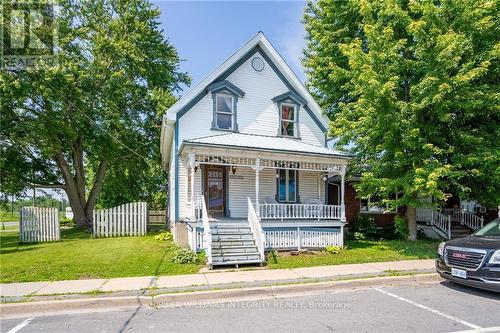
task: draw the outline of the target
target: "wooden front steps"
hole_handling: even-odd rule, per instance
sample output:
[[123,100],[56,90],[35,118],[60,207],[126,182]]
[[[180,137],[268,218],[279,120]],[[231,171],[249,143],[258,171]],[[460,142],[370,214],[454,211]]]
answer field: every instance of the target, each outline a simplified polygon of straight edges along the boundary
[[238,223],[218,223],[211,227],[212,239],[212,266],[233,265],[237,267],[244,264],[263,264],[263,262],[260,258],[259,252],[252,233],[247,221],[243,221]]

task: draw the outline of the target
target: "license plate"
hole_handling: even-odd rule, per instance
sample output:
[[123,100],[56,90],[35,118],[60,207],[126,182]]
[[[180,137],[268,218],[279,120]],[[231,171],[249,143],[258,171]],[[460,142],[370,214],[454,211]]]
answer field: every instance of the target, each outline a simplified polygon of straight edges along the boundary
[[454,268],[452,268],[451,271],[451,275],[457,277],[465,279],[467,278],[467,271],[465,270]]

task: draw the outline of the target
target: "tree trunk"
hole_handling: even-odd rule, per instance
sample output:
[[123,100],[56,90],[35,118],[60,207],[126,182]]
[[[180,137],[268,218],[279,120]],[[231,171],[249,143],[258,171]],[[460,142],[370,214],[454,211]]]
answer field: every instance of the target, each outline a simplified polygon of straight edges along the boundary
[[64,157],[64,155],[61,150],[58,150],[55,157],[55,160],[62,174],[65,181],[64,189],[68,197],[69,203],[72,209],[75,222],[76,222],[77,227],[91,229],[93,218],[93,210],[99,193],[101,189],[108,162],[106,159],[101,161],[97,170],[92,188],[87,199],[85,197],[85,185],[84,180],[85,178],[83,162],[83,156],[81,148],[77,148],[78,153],[73,155],[74,161],[75,176],[71,173],[70,168]]
[[417,238],[417,234],[416,213],[416,207],[407,206],[407,223],[409,231],[408,239],[411,240],[416,240]]
[[92,215],[88,216],[86,211],[86,207],[82,205],[78,195],[78,193],[75,189],[68,186],[65,191],[68,197],[69,203],[71,207],[73,213],[73,217],[75,221],[77,227],[89,229],[92,224]]

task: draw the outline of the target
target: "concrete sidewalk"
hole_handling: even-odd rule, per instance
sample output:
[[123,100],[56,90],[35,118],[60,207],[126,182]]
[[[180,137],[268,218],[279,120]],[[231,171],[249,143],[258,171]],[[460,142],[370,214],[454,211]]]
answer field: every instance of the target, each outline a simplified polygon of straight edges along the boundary
[[14,298],[18,299],[43,295],[70,294],[77,294],[102,292],[138,291],[152,288],[157,289],[183,289],[196,287],[215,288],[225,285],[261,283],[276,283],[285,282],[296,283],[312,281],[326,281],[346,277],[376,276],[385,275],[390,271],[407,272],[429,272],[434,270],[434,260],[416,260],[355,264],[324,266],[289,269],[278,269],[274,270],[266,269],[230,271],[213,271],[204,273],[185,275],[163,276],[156,277],[152,276],[103,279],[73,280],[46,282],[33,282],[0,284],[0,294],[3,301]]

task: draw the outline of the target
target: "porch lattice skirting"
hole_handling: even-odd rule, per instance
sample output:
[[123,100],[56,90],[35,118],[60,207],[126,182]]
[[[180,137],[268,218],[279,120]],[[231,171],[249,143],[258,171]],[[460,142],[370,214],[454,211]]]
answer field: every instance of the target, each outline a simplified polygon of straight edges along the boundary
[[[328,228],[298,227],[282,227],[280,228],[263,228],[266,240],[265,246],[266,250],[275,249],[290,250],[308,248],[308,249],[323,248],[329,245],[339,246],[343,246],[342,228],[338,227]],[[195,233],[193,226],[188,225],[188,242],[189,246],[192,250],[199,251],[203,250],[203,228],[197,228]]]

